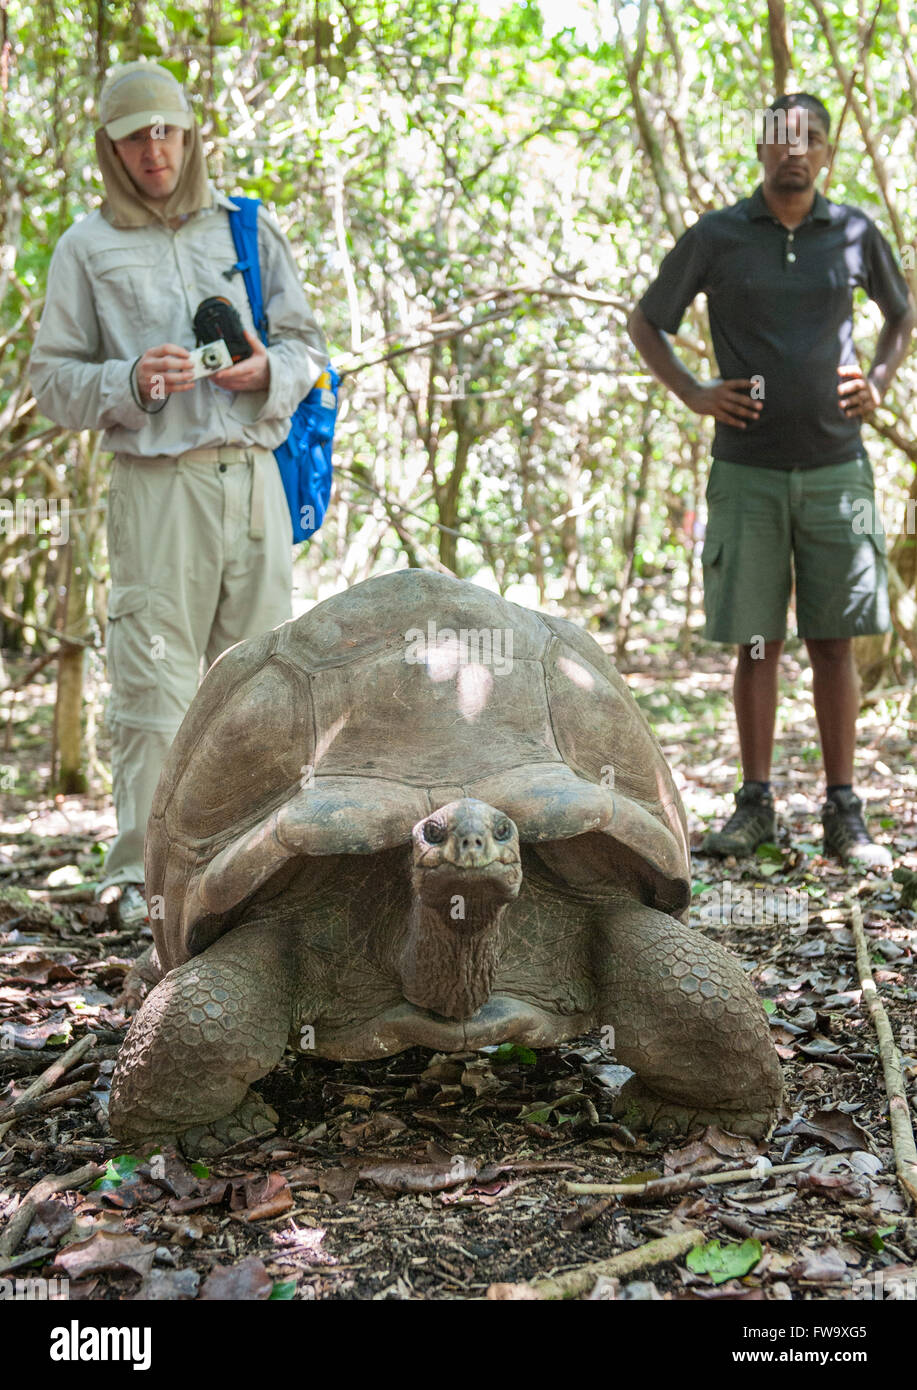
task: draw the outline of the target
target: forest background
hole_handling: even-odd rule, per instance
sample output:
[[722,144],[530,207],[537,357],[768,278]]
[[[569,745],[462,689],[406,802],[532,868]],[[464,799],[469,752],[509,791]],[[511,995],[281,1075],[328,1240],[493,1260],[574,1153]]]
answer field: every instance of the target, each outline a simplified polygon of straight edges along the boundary
[[[4,744],[0,789],[21,795],[41,785],[72,792],[107,781],[95,740],[104,695],[105,503],[110,462],[95,431],[66,432],[39,415],[26,372],[53,248],[68,226],[102,201],[94,156],[95,102],[107,67],[144,56],[164,63],[188,86],[218,187],[264,198],[284,227],[343,380],[336,446],[336,489],[324,527],[296,560],[297,610],[366,576],[407,564],[443,569],[587,623],[626,670],[714,657],[701,638],[700,552],[712,421],[695,417],[646,374],[625,332],[627,315],[676,237],[702,213],[747,195],[758,181],[754,117],[781,91],[810,90],[827,103],[839,143],[828,196],[867,210],[893,246],[912,287],[916,286],[917,21],[910,3],[759,3],[738,9],[694,0],[544,0],[540,3],[320,0],[295,5],[1,2],[0,645]],[[859,643],[864,693],[911,729],[917,634],[917,440],[913,404],[917,362],[913,352],[864,431],[889,537],[894,633]],[[675,344],[687,366],[705,378],[715,374],[703,299],[688,312]],[[867,365],[880,320],[875,306],[857,295],[856,346]],[[35,720],[35,695],[48,702],[49,727]],[[41,757],[17,757],[32,742]]]

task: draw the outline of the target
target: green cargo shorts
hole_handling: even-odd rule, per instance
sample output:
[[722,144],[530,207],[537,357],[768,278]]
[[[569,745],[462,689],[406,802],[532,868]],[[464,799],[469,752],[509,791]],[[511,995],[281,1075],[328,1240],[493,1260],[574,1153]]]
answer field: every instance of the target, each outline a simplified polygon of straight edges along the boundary
[[889,630],[886,541],[875,506],[872,468],[867,458],[818,468],[782,470],[713,460],[707,490],[708,521],[702,553],[707,640],[744,645],[760,640],[775,641],[785,638],[787,609],[794,585],[798,635],[805,639],[842,639]]

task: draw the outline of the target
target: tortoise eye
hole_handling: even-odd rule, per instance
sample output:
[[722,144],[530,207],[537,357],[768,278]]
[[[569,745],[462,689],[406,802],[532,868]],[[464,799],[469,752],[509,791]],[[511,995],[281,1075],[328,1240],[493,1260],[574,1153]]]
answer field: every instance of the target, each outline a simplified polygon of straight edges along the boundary
[[504,821],[497,824],[494,830],[494,838],[498,841],[505,841],[511,838],[512,832],[512,828],[509,821]]
[[423,835],[428,844],[440,844],[444,842],[446,838],[446,831],[443,825],[435,821],[431,821],[424,824],[423,829]]

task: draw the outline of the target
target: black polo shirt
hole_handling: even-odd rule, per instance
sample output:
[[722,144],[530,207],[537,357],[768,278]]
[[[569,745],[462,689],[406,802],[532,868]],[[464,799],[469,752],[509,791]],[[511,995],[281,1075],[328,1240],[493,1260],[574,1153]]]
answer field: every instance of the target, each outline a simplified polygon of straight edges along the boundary
[[908,290],[888,243],[868,216],[854,207],[831,203],[817,192],[809,216],[791,232],[768,209],[760,184],[751,196],[730,207],[705,214],[687,230],[663,260],[658,276],[639,303],[648,321],[666,333],[676,333],[688,304],[701,292],[706,294],[714,352],[722,379],[763,377],[762,411],[744,430],[716,421],[713,456],[727,461],[781,469],[821,467],[865,456],[858,419],[846,419],[839,406],[837,366],[856,363],[852,334],[852,291],[859,286],[878,304],[885,318],[898,318],[908,307]]

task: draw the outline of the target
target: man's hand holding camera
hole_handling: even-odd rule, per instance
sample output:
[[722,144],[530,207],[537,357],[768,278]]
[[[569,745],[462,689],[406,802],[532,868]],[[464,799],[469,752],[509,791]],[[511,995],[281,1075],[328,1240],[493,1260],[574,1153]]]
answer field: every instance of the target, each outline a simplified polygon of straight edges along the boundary
[[[147,350],[137,363],[136,374],[140,397],[145,403],[191,389],[199,377],[195,373],[191,352],[182,346],[166,343]],[[251,355],[230,367],[208,374],[210,380],[228,391],[251,391],[268,390],[270,383],[270,361],[267,351],[256,335],[245,329],[245,337],[251,348]]]
[[213,374],[209,379],[225,389],[236,391],[253,391],[268,390],[270,383],[270,360],[267,351],[257,336],[249,330],[244,329],[245,337],[252,349],[252,355],[230,367]]

